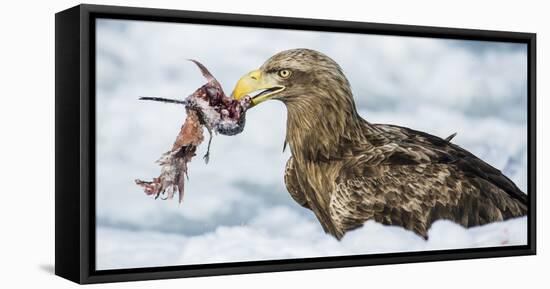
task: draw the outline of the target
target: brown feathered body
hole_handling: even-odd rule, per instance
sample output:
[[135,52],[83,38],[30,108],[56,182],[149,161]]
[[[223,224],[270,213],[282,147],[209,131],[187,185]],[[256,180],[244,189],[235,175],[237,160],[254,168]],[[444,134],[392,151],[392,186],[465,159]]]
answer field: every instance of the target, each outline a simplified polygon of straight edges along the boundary
[[436,136],[399,126],[369,123],[357,113],[350,86],[340,67],[331,59],[316,51],[305,49],[295,49],[276,54],[261,67],[264,72],[286,67],[293,70],[293,77],[284,83],[288,89],[278,99],[284,102],[288,110],[285,146],[289,145],[292,155],[287,163],[284,181],[290,194],[300,205],[313,211],[325,231],[339,239],[347,232],[363,225],[365,221],[372,220],[384,224],[401,226],[427,238],[427,231],[432,223],[439,219],[448,219],[467,227],[475,226],[525,215],[527,211],[527,199],[525,194],[508,178],[498,170],[457,145]]

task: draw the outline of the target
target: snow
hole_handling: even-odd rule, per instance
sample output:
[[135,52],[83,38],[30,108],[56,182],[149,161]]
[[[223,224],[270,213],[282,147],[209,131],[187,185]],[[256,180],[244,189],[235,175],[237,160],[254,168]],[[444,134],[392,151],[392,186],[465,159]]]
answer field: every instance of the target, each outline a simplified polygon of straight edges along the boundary
[[[113,20],[97,20],[96,178],[97,261],[98,269],[152,266],[349,254],[494,246],[526,243],[526,217],[467,230],[447,221],[439,221],[433,225],[428,242],[404,229],[367,222],[364,227],[350,233],[340,242],[325,234],[312,213],[296,204],[285,189],[282,177],[289,152],[282,152],[285,135],[286,111],[282,102],[268,101],[248,111],[246,127],[241,134],[229,137],[218,135],[213,138],[208,166],[198,157],[190,165],[184,202],[154,200],[143,193],[133,180],[158,175],[157,158],[163,152],[169,150],[185,117],[184,106],[138,101],[139,96],[157,96],[183,99],[203,84],[205,80],[188,58],[202,61],[228,92],[243,74],[257,68],[274,53],[288,48],[305,47],[322,51],[339,63],[350,80],[360,114],[371,122],[401,125],[443,137],[458,132],[453,142],[469,150],[509,176],[525,192],[527,188],[527,72],[527,51],[525,45],[519,44],[298,31]],[[197,156],[204,155],[206,148],[204,144],[197,152]],[[229,36],[240,41],[223,42]]]
[[400,227],[382,225],[373,221],[367,221],[363,227],[350,232],[340,241],[322,232],[314,221],[303,219],[292,210],[285,207],[274,207],[264,212],[245,225],[233,226],[220,226],[211,232],[196,236],[188,236],[177,234],[160,234],[154,231],[136,231],[102,228],[98,229],[98,236],[106,244],[98,253],[106,258],[99,258],[98,266],[104,269],[119,268],[122,264],[131,264],[136,267],[180,265],[193,264],[285,259],[315,257],[414,251],[453,249],[511,245],[523,245],[527,243],[526,217],[519,218],[467,229],[447,220],[435,221],[428,233],[429,239],[425,240],[421,237]]

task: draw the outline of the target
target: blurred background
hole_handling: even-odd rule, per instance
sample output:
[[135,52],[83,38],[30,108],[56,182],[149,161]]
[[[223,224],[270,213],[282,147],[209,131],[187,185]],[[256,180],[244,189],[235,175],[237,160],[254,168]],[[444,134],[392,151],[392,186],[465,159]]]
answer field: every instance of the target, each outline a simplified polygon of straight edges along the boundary
[[284,188],[283,171],[290,152],[282,153],[286,119],[285,105],[276,101],[269,101],[248,112],[244,133],[231,137],[216,135],[212,142],[210,162],[207,166],[201,159],[206,146],[202,147],[190,166],[184,202],[155,200],[147,196],[132,181],[137,178],[149,179],[159,174],[159,166],[153,162],[171,146],[185,117],[185,110],[181,106],[138,101],[138,96],[157,96],[184,98],[205,82],[196,67],[187,58],[197,59],[206,65],[229,93],[241,75],[258,67],[272,55],[282,50],[301,47],[319,50],[340,64],[351,83],[360,114],[370,122],[397,124],[443,137],[458,132],[453,142],[467,149],[502,171],[526,192],[527,174],[527,49],[522,44],[332,33],[117,20],[97,20],[96,170],[97,269],[105,269],[320,256],[517,244],[526,242],[525,218],[466,230],[450,222],[442,221],[434,224],[427,242],[410,232],[369,222],[364,227],[349,234],[340,242],[325,234],[311,212],[295,204]]

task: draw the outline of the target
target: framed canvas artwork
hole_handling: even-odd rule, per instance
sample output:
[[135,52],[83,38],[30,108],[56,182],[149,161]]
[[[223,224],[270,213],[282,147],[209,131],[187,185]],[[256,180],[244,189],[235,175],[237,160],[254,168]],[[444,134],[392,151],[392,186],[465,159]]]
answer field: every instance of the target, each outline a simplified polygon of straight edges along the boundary
[[527,33],[462,29],[107,6],[82,5],[56,13],[56,274],[79,283],[89,283],[338,267],[535,254],[535,34]]

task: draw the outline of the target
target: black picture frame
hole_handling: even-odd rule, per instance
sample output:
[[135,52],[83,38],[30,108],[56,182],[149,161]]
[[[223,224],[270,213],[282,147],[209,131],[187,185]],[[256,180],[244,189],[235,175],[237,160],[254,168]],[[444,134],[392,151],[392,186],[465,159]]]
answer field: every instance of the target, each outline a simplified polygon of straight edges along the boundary
[[[525,255],[536,255],[536,34],[512,32],[371,23],[218,13],[94,5],[83,4],[60,12],[55,15],[55,132],[56,190],[55,197],[55,274],[78,283],[94,283],[248,273],[360,266]],[[95,270],[95,95],[95,22],[96,18],[104,18],[255,27],[390,35],[524,43],[528,45],[528,194],[529,201],[528,228],[528,244],[524,246],[461,249],[413,252],[263,261],[108,270]]]

